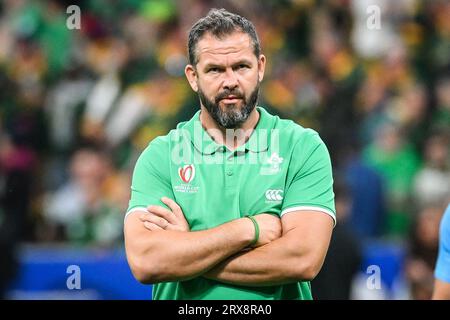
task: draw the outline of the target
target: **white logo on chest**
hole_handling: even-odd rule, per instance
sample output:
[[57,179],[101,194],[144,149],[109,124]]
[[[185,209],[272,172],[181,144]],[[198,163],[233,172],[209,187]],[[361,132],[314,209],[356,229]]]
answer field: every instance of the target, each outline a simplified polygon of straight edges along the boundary
[[267,160],[265,164],[261,167],[260,172],[261,175],[272,175],[277,173],[281,171],[281,170],[280,166],[284,159],[284,158],[281,157],[275,152],[271,154],[271,155]]
[[268,189],[265,193],[265,197],[268,202],[281,202],[283,199],[283,195],[282,197],[283,190],[279,189]]

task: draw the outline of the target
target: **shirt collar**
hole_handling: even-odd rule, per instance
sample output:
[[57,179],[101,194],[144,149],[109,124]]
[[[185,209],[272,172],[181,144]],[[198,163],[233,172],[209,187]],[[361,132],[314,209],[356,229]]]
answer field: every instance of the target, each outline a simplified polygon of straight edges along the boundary
[[[226,146],[215,142],[202,126],[200,120],[200,109],[189,121],[179,124],[176,128],[186,131],[184,132],[191,141],[195,148],[203,154],[209,155],[213,154],[217,151],[224,152],[227,150]],[[235,151],[240,152],[250,151],[253,152],[262,152],[268,150],[271,131],[274,125],[274,117],[267,112],[263,107],[256,107],[260,115],[257,125],[246,143],[238,147]]]

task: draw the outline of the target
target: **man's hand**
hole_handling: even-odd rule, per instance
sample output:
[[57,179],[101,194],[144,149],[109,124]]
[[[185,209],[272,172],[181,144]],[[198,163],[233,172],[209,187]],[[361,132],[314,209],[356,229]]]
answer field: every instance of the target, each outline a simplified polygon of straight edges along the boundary
[[166,197],[164,197],[160,200],[164,203],[171,209],[169,210],[163,207],[159,206],[152,205],[147,207],[148,213],[140,215],[140,220],[144,223],[144,227],[152,231],[159,230],[186,231],[185,232],[191,231],[189,225],[179,205],[173,200]]
[[271,214],[258,214],[253,216],[259,225],[260,233],[258,241],[253,247],[258,247],[269,243],[281,237],[282,233],[282,227],[280,218]]

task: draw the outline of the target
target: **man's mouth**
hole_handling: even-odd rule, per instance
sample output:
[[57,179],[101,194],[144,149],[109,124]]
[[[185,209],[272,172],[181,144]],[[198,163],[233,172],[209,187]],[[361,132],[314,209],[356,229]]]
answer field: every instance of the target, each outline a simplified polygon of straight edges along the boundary
[[232,95],[228,96],[227,96],[220,100],[223,101],[225,103],[229,104],[236,103],[240,100],[242,99],[237,96]]

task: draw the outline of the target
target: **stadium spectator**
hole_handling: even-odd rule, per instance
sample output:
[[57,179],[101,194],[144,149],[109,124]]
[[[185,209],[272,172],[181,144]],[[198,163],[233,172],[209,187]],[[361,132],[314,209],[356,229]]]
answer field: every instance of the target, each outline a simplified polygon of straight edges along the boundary
[[351,194],[343,182],[337,179],[334,184],[335,202],[337,219],[339,222],[334,229],[327,255],[321,270],[314,280],[311,282],[312,292],[314,299],[323,300],[349,300],[351,296],[351,290],[354,279],[360,270],[362,261],[362,246],[357,235],[348,224],[348,218],[352,204]]
[[[121,237],[121,215],[120,211],[124,206],[124,196],[118,191],[110,190],[116,195],[115,202],[116,206],[111,206],[113,202],[107,200],[106,193],[107,181],[113,182],[112,178],[113,174],[109,165],[108,157],[100,151],[94,147],[82,147],[75,152],[71,161],[70,179],[53,193],[47,194],[45,202],[45,214],[49,227],[49,235],[54,234],[55,240],[59,238],[65,239],[75,243],[87,243],[105,245],[117,244]],[[128,183],[122,179],[116,187]]]
[[425,143],[424,158],[424,167],[419,171],[415,177],[414,186],[414,199],[418,207],[424,207],[433,204],[447,203],[450,199],[450,173],[449,150],[450,140],[448,135],[443,133],[437,133],[430,136]]
[[415,221],[411,235],[409,252],[409,256],[406,263],[405,270],[407,279],[411,288],[411,295],[413,299],[428,300],[431,298],[433,290],[433,274],[437,257],[439,244],[439,224],[444,211],[442,206],[435,206],[426,207],[419,212]]

